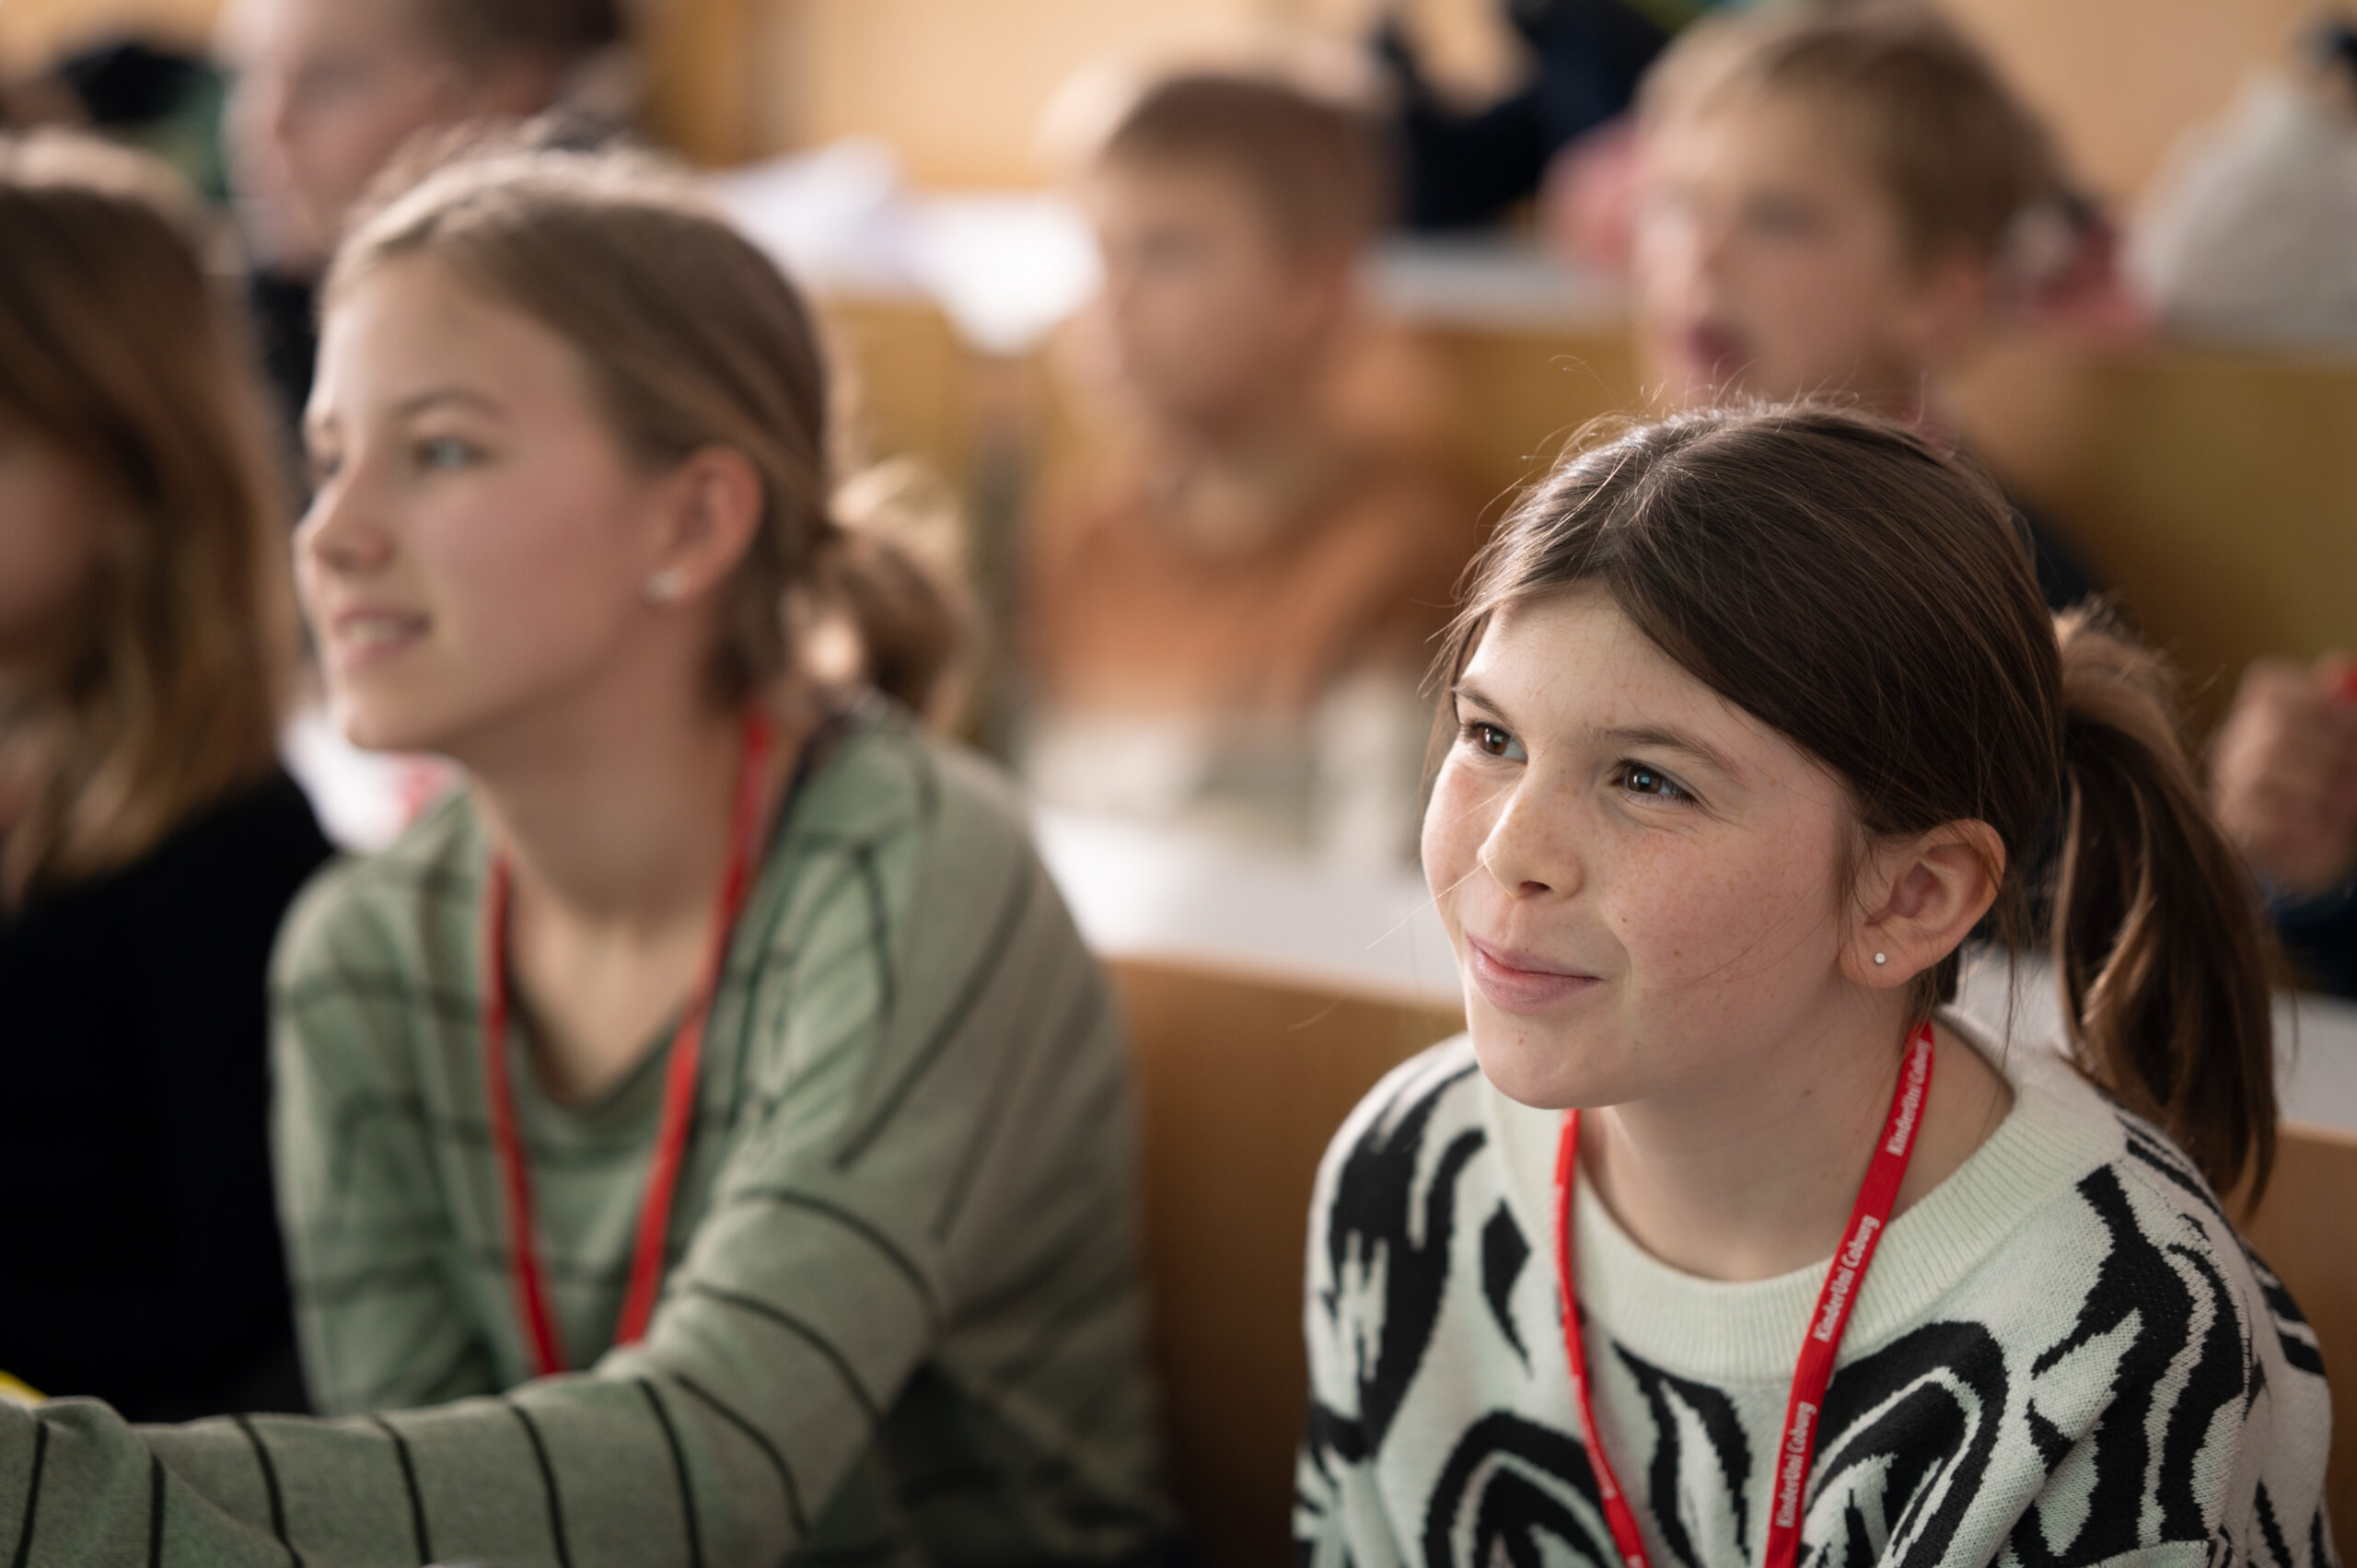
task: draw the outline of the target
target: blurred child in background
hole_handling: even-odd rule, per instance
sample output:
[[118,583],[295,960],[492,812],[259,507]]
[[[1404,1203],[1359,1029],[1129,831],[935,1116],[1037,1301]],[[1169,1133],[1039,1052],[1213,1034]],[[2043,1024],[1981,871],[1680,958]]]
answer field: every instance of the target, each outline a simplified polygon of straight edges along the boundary
[[1411,848],[1423,724],[1414,681],[1457,574],[1478,542],[1478,509],[1448,482],[1429,452],[1353,412],[1358,259],[1383,214],[1386,175],[1370,126],[1353,111],[1277,81],[1239,75],[1174,75],[1145,92],[1101,145],[1084,192],[1101,241],[1107,279],[1094,323],[1109,344],[1126,419],[1050,478],[1029,529],[1023,639],[1036,699],[1026,757],[1032,782],[1049,800],[1210,826],[1262,842],[1313,847],[1355,862],[1399,863]]
[[[1640,354],[1657,395],[1673,406],[1699,406],[1726,396],[1846,395],[1871,411],[1937,428],[1947,424],[1943,386],[1968,361],[2004,307],[2054,281],[2077,257],[2074,209],[2048,135],[1973,46],[1925,6],[1907,0],[1870,0],[1858,6],[1773,7],[1704,19],[1678,38],[1643,89],[1633,285]],[[2095,584],[2065,540],[2034,520],[2028,526],[2041,589],[2058,609],[2084,598]]]
[[2212,755],[2212,784],[2217,809],[2227,830],[2266,883],[2278,930],[2291,957],[2328,991],[2357,1000],[2357,661],[2331,655],[2308,666],[2275,659],[2254,660],[2247,668]]
[[578,109],[587,122],[618,121],[627,110],[631,89],[622,58],[626,20],[620,0],[233,0],[222,25],[223,50],[237,75],[226,118],[230,173],[256,264],[249,295],[262,332],[265,361],[290,423],[299,418],[308,398],[317,344],[313,287],[340,236],[347,213],[398,149],[423,131],[485,117],[527,117],[558,105]]
[[250,347],[203,272],[194,202],[138,157],[56,133],[0,139],[0,1190],[10,1193],[0,1307],[0,1365],[41,1388],[99,1394],[139,1420],[302,1405],[266,1146],[265,969],[283,911],[328,851],[303,796],[275,761],[281,700],[295,652],[283,515]]

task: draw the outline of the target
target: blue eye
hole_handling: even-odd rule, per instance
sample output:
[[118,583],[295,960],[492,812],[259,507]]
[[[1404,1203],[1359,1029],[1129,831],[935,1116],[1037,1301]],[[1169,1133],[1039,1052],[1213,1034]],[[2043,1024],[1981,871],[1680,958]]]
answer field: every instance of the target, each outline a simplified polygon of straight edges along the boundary
[[413,459],[418,469],[431,470],[447,470],[468,466],[480,455],[476,447],[454,437],[436,437],[420,440],[413,448]]
[[1503,726],[1481,721],[1472,721],[1465,724],[1462,731],[1465,741],[1483,756],[1508,761],[1527,761],[1527,754],[1519,742]]

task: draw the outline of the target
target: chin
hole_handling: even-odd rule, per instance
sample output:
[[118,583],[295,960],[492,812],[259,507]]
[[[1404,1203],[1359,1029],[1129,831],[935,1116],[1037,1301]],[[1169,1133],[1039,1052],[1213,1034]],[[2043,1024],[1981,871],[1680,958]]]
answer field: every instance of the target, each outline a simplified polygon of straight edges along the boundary
[[421,716],[402,714],[387,703],[355,701],[345,695],[332,700],[331,712],[335,727],[353,747],[368,751],[402,752],[441,751],[444,727],[422,720]]
[[1529,1021],[1500,1015],[1476,1002],[1468,1019],[1477,1062],[1488,1082],[1506,1098],[1535,1109],[1557,1110],[1598,1103],[1582,1068],[1586,1051],[1569,1035],[1534,1026]]

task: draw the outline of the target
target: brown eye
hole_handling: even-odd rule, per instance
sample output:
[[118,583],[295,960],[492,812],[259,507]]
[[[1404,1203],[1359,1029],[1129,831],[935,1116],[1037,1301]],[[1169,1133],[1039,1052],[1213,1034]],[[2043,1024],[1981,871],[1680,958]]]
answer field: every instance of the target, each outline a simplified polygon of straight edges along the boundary
[[1515,761],[1525,760],[1523,749],[1509,731],[1497,725],[1476,721],[1464,726],[1465,738],[1476,750],[1487,757]]

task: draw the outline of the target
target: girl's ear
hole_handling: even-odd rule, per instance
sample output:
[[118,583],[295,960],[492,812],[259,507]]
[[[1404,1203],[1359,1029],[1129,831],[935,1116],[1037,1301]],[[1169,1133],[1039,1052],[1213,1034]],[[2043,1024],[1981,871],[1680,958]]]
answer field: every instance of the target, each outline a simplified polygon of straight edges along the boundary
[[749,547],[762,520],[767,496],[760,475],[749,458],[735,447],[714,445],[698,449],[678,465],[660,485],[652,558],[646,565],[649,601],[658,605],[683,604],[698,600],[728,576]]
[[1842,971],[1854,982],[1874,989],[1898,989],[1944,959],[1963,942],[1994,901],[2005,869],[2005,851],[1994,829],[1983,821],[1951,822],[1921,836],[1872,852],[1859,882],[1858,896],[1862,916],[1841,952]]

